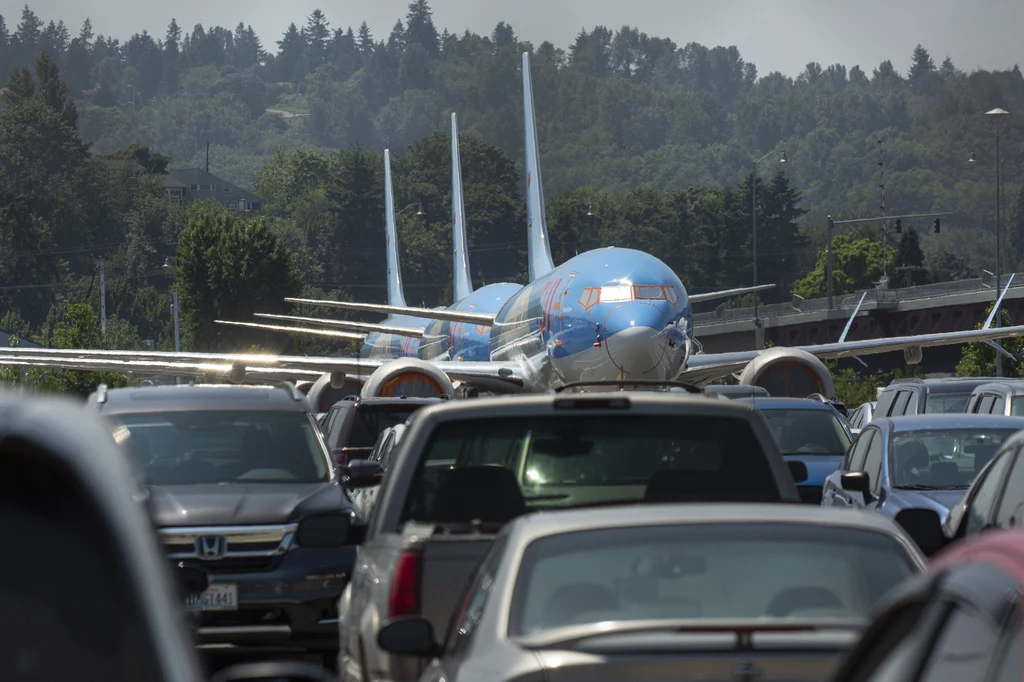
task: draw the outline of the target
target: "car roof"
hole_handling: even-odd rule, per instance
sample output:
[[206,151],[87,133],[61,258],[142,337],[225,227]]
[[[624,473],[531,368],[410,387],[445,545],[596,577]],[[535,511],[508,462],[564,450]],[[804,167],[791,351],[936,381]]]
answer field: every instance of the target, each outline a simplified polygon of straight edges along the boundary
[[773,503],[767,504],[686,503],[682,504],[646,504],[627,507],[617,506],[573,510],[543,511],[520,517],[511,523],[509,532],[520,534],[523,545],[543,537],[569,532],[653,525],[728,523],[784,523],[837,526],[873,531],[896,537],[916,550],[914,543],[893,520],[881,514],[846,508],[815,507],[802,504]]
[[994,533],[983,533],[963,539],[946,548],[934,557],[929,568],[930,572],[942,571],[951,567],[975,561],[979,561],[998,567],[1016,579],[1019,583],[1024,584],[1024,530],[1005,530]]
[[1016,393],[1024,393],[1024,379],[1002,379],[994,381],[989,381],[979,385],[974,388],[975,391],[988,390],[1003,390],[1007,389],[1011,392]]
[[776,397],[750,398],[736,398],[733,402],[750,404],[760,409],[783,409],[814,410],[834,412],[836,411],[827,403],[812,399],[806,398]]
[[982,428],[1003,428],[1024,429],[1024,417],[1018,417],[999,415],[967,413],[936,413],[930,414],[899,416],[889,417],[890,427],[894,432],[909,432],[921,430],[932,430]]
[[438,397],[421,397],[403,396],[401,397],[377,397],[361,398],[357,400],[349,401],[358,406],[380,406],[403,405],[431,405],[447,401]]
[[306,396],[290,385],[265,386],[220,384],[180,385],[156,386],[107,389],[103,385],[88,397],[87,403],[95,409],[107,414],[162,412],[172,411],[219,410],[276,411],[311,412]]
[[720,416],[747,420],[757,409],[738,400],[722,400],[706,396],[654,391],[602,391],[591,393],[555,393],[486,397],[455,401],[447,400],[417,411],[417,420],[435,418],[442,421],[451,418],[482,418],[502,416],[542,415],[555,415],[580,412],[606,414],[637,414],[649,409],[657,413],[675,412],[709,416]]

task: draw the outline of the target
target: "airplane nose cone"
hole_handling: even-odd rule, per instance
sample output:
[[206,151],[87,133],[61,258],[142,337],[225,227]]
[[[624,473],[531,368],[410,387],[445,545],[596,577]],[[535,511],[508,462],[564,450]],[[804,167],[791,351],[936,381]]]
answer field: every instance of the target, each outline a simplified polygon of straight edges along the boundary
[[668,322],[667,313],[652,303],[630,303],[616,307],[607,315],[604,326],[605,347],[609,357],[619,372],[621,378],[648,379],[660,379],[663,372],[655,371],[667,364],[669,337],[663,332]]

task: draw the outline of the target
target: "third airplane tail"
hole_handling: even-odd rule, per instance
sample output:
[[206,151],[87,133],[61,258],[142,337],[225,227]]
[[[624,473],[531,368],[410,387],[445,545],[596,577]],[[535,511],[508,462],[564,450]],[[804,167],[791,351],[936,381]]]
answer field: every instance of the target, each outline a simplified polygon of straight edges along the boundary
[[527,184],[526,191],[528,226],[528,245],[529,281],[534,281],[550,272],[554,269],[546,222],[546,215],[539,158],[539,141],[537,132],[529,53],[525,51],[522,56],[522,68],[524,95],[524,114]]
[[472,279],[468,259],[468,248],[462,178],[457,119],[457,115],[452,113],[451,118],[452,152],[452,194],[453,216],[453,258],[454,262],[453,299],[456,303],[466,298],[473,293]]
[[399,259],[397,235],[397,224],[395,212],[389,149],[384,151],[385,183],[386,248],[387,266],[387,300],[389,306],[405,307],[406,305],[399,263]]

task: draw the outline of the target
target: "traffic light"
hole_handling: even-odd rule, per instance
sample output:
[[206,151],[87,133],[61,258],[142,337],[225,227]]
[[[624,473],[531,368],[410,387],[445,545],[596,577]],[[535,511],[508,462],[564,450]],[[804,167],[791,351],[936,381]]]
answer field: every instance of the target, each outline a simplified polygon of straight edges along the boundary
[[940,219],[936,217],[933,223],[933,230],[936,234],[940,233]]
[[894,227],[897,234],[901,234],[902,232],[901,219],[897,219],[896,218]]

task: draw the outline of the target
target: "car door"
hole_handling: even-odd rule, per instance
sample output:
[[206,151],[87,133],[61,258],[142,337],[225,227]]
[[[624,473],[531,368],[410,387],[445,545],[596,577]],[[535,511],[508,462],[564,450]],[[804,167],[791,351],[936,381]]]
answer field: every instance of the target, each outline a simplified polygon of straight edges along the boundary
[[997,457],[984,472],[984,479],[977,482],[975,490],[971,491],[971,496],[967,503],[964,515],[957,530],[957,537],[964,537],[977,534],[988,528],[994,513],[995,507],[1005,480],[1005,475],[1013,459],[1013,452],[1007,451]]
[[1006,483],[1002,487],[993,522],[998,527],[1004,529],[1014,528],[1024,525],[1024,457],[1021,457],[1021,447],[1016,447],[1004,456],[1010,460],[1007,465],[1007,473],[1003,477]]
[[1000,633],[993,623],[973,606],[962,601],[946,602],[946,613],[918,677],[918,682],[959,682],[967,680],[986,680],[991,660],[996,653],[1000,643]]
[[881,495],[883,480],[883,468],[885,460],[886,440],[884,435],[880,430],[869,443],[864,462],[863,471],[869,475],[871,494],[866,497],[855,493],[854,498],[859,498],[864,508],[869,509],[877,509],[882,502]]
[[848,507],[857,506],[854,498],[861,498],[859,494],[843,490],[841,486],[841,477],[842,473],[862,470],[868,449],[872,440],[879,432],[877,428],[866,428],[861,432],[848,451],[847,455],[840,469],[827,477],[823,492],[822,506]]

